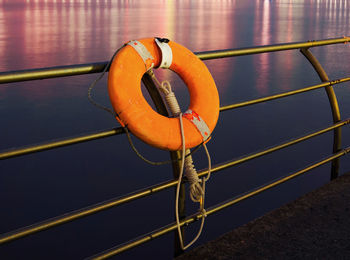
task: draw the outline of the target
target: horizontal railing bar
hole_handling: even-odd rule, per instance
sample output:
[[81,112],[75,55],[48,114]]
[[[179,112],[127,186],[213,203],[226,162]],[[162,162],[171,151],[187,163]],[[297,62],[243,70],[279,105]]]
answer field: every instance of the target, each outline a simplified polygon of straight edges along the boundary
[[350,81],[350,77],[346,77],[348,78],[343,78],[326,82],[320,84],[314,85],[300,89],[287,92],[266,97],[256,99],[242,102],[225,106],[221,107],[220,106],[220,111],[224,111],[246,106],[256,104],[281,98],[297,94],[303,93],[321,88],[329,86],[335,85],[349,81]]
[[[0,84],[11,83],[32,80],[44,79],[80,75],[102,72],[109,61],[105,62],[101,62],[93,63],[62,66],[15,71],[5,72],[0,72]],[[205,60],[230,57],[236,56],[256,54],[270,52],[289,50],[301,48],[305,48],[335,44],[350,42],[350,37],[341,37],[332,39],[309,41],[296,43],[278,44],[246,48],[210,51],[194,53],[201,59]]]
[[[9,151],[0,152],[0,160],[7,159],[14,157],[25,155],[31,153],[39,152],[60,147],[79,143],[107,137],[123,133],[123,129],[121,128],[115,128],[111,130],[105,130],[86,135],[82,135],[78,137],[70,138],[65,138],[61,140],[42,144],[38,145],[29,146],[21,148],[8,150]],[[328,86],[335,85],[349,81],[350,81],[350,77],[347,77],[311,86],[297,90],[274,95],[257,99],[247,101],[243,102],[220,107],[220,112],[255,104],[268,101],[293,95],[309,91]]]
[[115,198],[92,205],[84,208],[80,209],[49,219],[45,220],[41,222],[6,233],[0,235],[0,244],[1,244],[33,234],[74,220],[97,213],[104,210],[130,202],[134,200],[142,198],[152,194],[166,189],[174,186],[179,182],[176,180],[171,180],[146,188]]
[[[206,209],[206,215],[208,216],[240,202],[244,200],[259,194],[267,190],[277,186],[290,180],[305,173],[331,161],[344,155],[350,152],[350,147],[348,147],[335,154],[313,164],[303,169],[259,187],[247,193],[241,194],[229,200]],[[168,225],[149,233],[139,237],[133,240],[106,250],[100,253],[88,258],[89,259],[94,259],[98,260],[105,259],[125,251],[161,236],[165,234],[175,230],[177,228],[177,224],[175,222]],[[196,221],[201,219],[203,215],[199,213],[192,215],[184,220],[180,221],[180,226],[188,225]]]
[[111,129],[109,130],[99,131],[92,133],[76,137],[63,139],[62,140],[54,141],[37,145],[24,147],[17,149],[13,149],[0,153],[0,160],[10,158],[27,154],[52,149],[60,147],[79,143],[107,137],[124,133],[123,127]]
[[[177,180],[170,180],[126,195],[103,202],[81,209],[38,223],[0,235],[0,244],[8,242],[35,233],[42,231],[46,229],[66,223],[74,220],[83,217],[132,201],[155,193],[172,187],[176,186],[178,182]],[[216,166],[215,165],[210,172],[214,173],[245,162],[253,159],[281,149],[308,139],[332,130],[350,123],[350,119],[346,119],[331,126],[296,139],[259,152]],[[198,176],[203,176],[207,174],[209,170],[198,171]]]
[[223,58],[237,56],[257,54],[280,51],[290,50],[304,48],[309,48],[313,47],[350,42],[350,37],[345,37],[329,39],[322,40],[306,41],[308,42],[290,43],[278,44],[246,48],[224,50],[220,50],[201,52],[196,54],[200,59],[205,60]]
[[[242,157],[243,158],[238,159],[216,166],[212,169],[212,172],[223,170],[248,161],[268,154],[282,149],[290,146],[307,140],[335,129],[342,126],[347,125],[350,123],[350,119],[346,119],[331,126],[317,131],[292,140],[272,147],[259,152],[254,153],[250,155]],[[206,175],[207,173],[207,169],[206,171],[202,171],[198,172],[198,176],[201,177]]]
[[4,72],[0,72],[0,84],[19,82],[26,81],[34,80],[38,80],[61,77],[74,76],[102,72],[109,61],[104,62],[100,62],[85,64],[81,64],[61,66],[23,70],[15,71]]

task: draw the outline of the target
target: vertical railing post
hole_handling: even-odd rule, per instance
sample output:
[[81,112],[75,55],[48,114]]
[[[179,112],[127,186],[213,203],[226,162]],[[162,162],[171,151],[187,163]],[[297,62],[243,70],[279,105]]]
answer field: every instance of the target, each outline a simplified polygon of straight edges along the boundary
[[[143,82],[151,98],[155,105],[157,112],[165,116],[169,116],[166,106],[160,94],[159,93],[157,88],[150,75],[146,73],[142,78],[142,82]],[[173,161],[172,166],[174,179],[178,179],[180,172],[180,161],[181,155],[180,151],[170,151],[170,157]],[[179,201],[179,215],[180,221],[186,217],[185,204],[185,184],[181,184],[180,188]],[[175,233],[174,246],[174,257],[181,255],[183,251],[179,242],[179,237],[176,229]],[[182,237],[185,237],[184,227],[181,227]]]
[[[311,52],[308,48],[303,48],[299,50],[307,59],[311,64],[317,73],[322,82],[326,82],[329,81],[328,76],[323,68],[319,62],[316,58]],[[334,123],[341,121],[340,111],[339,108],[338,101],[332,86],[327,86],[325,88],[330,104],[332,112],[333,120]],[[334,132],[333,153],[338,153],[341,149],[341,128],[335,128]],[[340,158],[332,160],[331,176],[331,180],[337,178],[339,174],[339,170]]]

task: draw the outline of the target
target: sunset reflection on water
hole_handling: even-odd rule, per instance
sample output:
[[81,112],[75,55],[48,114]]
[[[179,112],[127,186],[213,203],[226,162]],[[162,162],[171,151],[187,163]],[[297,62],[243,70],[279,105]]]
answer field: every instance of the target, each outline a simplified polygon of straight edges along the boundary
[[189,47],[194,51],[227,48],[232,47],[232,42],[230,29],[233,25],[232,12],[235,1],[214,2],[210,1],[200,1],[193,3],[186,1],[62,1],[32,1],[0,1],[0,21],[2,36],[0,53],[4,56],[13,58],[15,53],[18,56],[29,57],[25,63],[5,62],[1,58],[0,65],[2,70],[18,68],[56,65],[73,62],[77,63],[90,61],[95,58],[105,58],[123,43],[133,39],[148,37],[156,35],[173,39]]
[[[201,51],[289,42],[338,36],[345,33],[348,23],[347,1],[311,0],[289,1],[285,0],[273,1],[268,0],[240,1],[235,0],[217,1],[202,0],[194,2],[190,1],[113,1],[109,0],[99,1],[82,0],[78,1],[61,0],[51,1],[36,0],[16,1],[1,0],[0,5],[0,71],[84,63],[108,60],[116,49],[129,40],[155,36],[166,37],[184,45],[193,51]],[[261,94],[268,94],[267,74],[271,69],[271,54],[262,54],[254,57],[254,70],[260,70],[257,80],[256,90]],[[229,76],[235,66],[233,58],[226,67],[224,63],[210,67],[212,73],[220,82],[222,92],[230,80]],[[320,27],[320,14],[331,22],[340,19],[346,21],[335,28],[330,24]],[[287,52],[283,58],[287,71],[294,66],[292,53]],[[304,13],[302,8],[305,4],[311,7]],[[283,89],[291,89],[285,84]],[[340,16],[335,16],[336,11]]]

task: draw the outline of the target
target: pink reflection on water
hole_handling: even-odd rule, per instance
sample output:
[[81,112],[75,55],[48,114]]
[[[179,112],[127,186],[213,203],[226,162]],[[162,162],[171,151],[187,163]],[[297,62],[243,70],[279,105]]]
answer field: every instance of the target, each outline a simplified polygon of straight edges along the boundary
[[[257,0],[256,3],[255,21],[254,26],[255,31],[254,36],[254,45],[269,45],[271,36],[270,11],[270,0],[264,0],[262,3],[262,14],[260,14],[260,8],[261,1]],[[268,74],[270,73],[269,69],[270,65],[270,57],[268,53],[265,53],[254,56],[254,64],[256,75],[256,88],[260,95],[265,95],[268,93]]]
[[[106,0],[102,1],[78,0],[56,0],[52,1],[40,0],[6,1],[0,0],[0,71],[17,70],[31,68],[46,67],[108,60],[116,49],[129,40],[155,36],[167,37],[184,45],[193,51],[233,48],[234,8],[236,0],[223,0],[217,1],[201,0],[196,2],[183,0],[155,1],[132,1],[124,0],[118,1]],[[226,85],[227,73],[233,69],[226,66],[221,66],[219,61],[218,66],[212,67],[212,74],[221,79],[221,87]],[[172,75],[168,74],[171,80]],[[17,90],[25,95],[21,90]]]
[[[349,31],[349,4],[347,0],[304,0],[300,1],[282,0],[275,1],[265,0],[240,1],[236,0],[200,0],[196,1],[178,0],[161,1],[155,0],[144,1],[80,0],[0,0],[0,71],[15,70],[39,67],[46,67],[108,60],[116,49],[129,40],[155,36],[167,37],[184,45],[193,51],[201,51],[231,48],[312,39],[318,39],[342,35]],[[270,53],[253,56],[254,67],[257,74],[256,87],[259,94],[267,94],[269,89],[267,79],[271,69],[271,62],[275,60]],[[220,82],[219,87],[222,92],[229,86],[235,64],[233,59],[217,60],[214,67],[208,62],[211,71],[215,79]],[[288,71],[294,67],[293,53],[286,52],[280,62]],[[326,30],[318,22],[325,13],[329,22],[339,25]],[[305,28],[303,20],[312,20],[315,15],[316,22],[308,24],[310,28]],[[308,14],[302,12],[302,7],[313,4],[315,9],[309,8]],[[346,22],[336,23],[337,19],[342,19]],[[282,86],[286,89],[291,87],[287,85]],[[254,32],[252,37],[248,34]]]
[[[128,40],[154,36],[167,37],[188,46],[195,51],[223,48],[227,48],[232,46],[230,33],[233,17],[231,16],[235,1],[231,0],[223,1],[201,1],[193,2],[172,0],[168,1],[114,1],[110,0],[98,1],[82,0],[78,1],[64,0],[51,1],[39,0],[24,0],[22,1],[1,1],[0,15],[1,19],[1,36],[8,38],[1,41],[1,53],[7,53],[10,48],[15,49],[25,55],[29,55],[33,58],[26,65],[32,67],[37,64],[44,65],[60,65],[71,61],[80,62],[89,62],[91,58],[107,57],[106,54],[111,54],[115,49]],[[14,67],[19,68],[17,64],[4,63],[1,59],[1,70]],[[8,37],[10,32],[19,39],[13,42]],[[64,56],[65,60],[59,58]]]
[[[278,12],[279,17],[281,20],[278,27],[278,36],[279,42],[292,42],[292,36],[296,33],[293,29],[293,7],[292,2],[293,1],[289,0],[289,3],[287,7],[283,9],[279,9]],[[287,90],[291,89],[291,81],[290,74],[293,69],[294,64],[293,61],[293,57],[298,54],[294,51],[287,51],[280,54],[277,58],[279,63],[284,69],[281,71],[283,80],[279,86],[283,90]],[[294,11],[298,13],[298,10]]]

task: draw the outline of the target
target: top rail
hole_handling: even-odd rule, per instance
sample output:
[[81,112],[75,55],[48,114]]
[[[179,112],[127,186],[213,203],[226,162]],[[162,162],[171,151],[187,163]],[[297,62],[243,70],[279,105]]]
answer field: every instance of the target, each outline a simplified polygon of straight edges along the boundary
[[[0,72],[0,84],[10,83],[33,80],[53,78],[89,74],[102,72],[109,61],[104,62],[93,63],[62,66],[25,70],[5,72]],[[350,37],[344,37],[322,40],[318,40],[295,43],[279,44],[270,45],[255,47],[235,49],[219,50],[200,52],[195,53],[200,59],[205,60],[247,55],[263,53],[305,48],[350,42]]]
[[235,49],[220,50],[201,52],[195,53],[200,59],[205,60],[222,58],[238,56],[257,54],[269,52],[273,52],[289,50],[314,47],[328,45],[343,43],[347,43],[350,42],[350,37],[343,36],[345,37],[320,40],[315,40],[303,42],[291,43],[278,44],[261,46],[255,47]]

